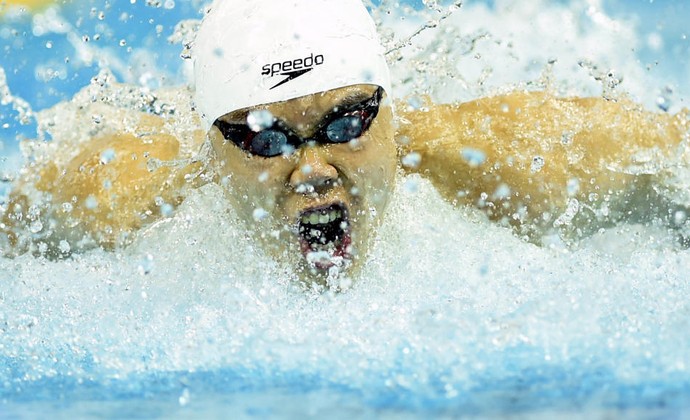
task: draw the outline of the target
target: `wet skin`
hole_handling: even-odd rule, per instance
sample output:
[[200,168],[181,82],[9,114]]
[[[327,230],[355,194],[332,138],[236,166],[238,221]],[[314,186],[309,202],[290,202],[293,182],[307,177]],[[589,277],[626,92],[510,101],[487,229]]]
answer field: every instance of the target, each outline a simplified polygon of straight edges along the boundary
[[[227,196],[258,241],[276,257],[294,261],[295,255],[300,257],[299,266],[310,274],[316,274],[337,265],[359,265],[365,258],[371,238],[381,220],[393,188],[397,165],[397,150],[394,140],[391,108],[384,98],[377,116],[366,131],[358,138],[350,142],[337,144],[305,143],[291,153],[270,157],[252,155],[224,137],[215,126],[209,134],[215,155],[217,173],[228,192]],[[374,95],[376,86],[358,85],[230,113],[220,119],[229,123],[245,123],[251,111],[266,110],[285,123],[302,138],[309,139],[319,129],[324,118],[336,107],[344,107],[365,101]],[[316,262],[299,233],[302,216],[330,208],[342,209],[347,239],[339,251],[332,249],[328,253],[342,258],[318,258]]]

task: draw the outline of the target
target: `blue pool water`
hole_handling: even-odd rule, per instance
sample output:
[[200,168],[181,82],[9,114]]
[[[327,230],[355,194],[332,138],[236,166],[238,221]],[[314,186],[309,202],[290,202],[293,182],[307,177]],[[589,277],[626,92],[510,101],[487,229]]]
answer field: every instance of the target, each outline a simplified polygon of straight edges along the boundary
[[[664,228],[623,224],[585,239],[574,249],[537,247],[486,221],[472,209],[457,209],[444,202],[422,178],[400,178],[394,200],[368,264],[344,294],[303,290],[290,273],[247,241],[234,212],[223,199],[220,187],[209,185],[194,193],[172,217],[147,229],[131,247],[115,252],[91,251],[62,262],[26,256],[0,260],[0,418],[192,418],[294,418],[555,417],[687,417],[690,409],[690,252],[678,249]],[[467,2],[459,10],[391,55],[397,95],[428,93],[438,100],[464,100],[531,83],[554,86],[565,94],[601,95],[602,86],[590,74],[595,67],[623,77],[620,87],[651,110],[677,112],[690,101],[690,35],[686,28],[690,6],[680,1],[595,1]],[[189,66],[179,57],[182,47],[166,41],[182,19],[197,19],[204,2],[136,2],[78,1],[35,17],[7,17],[0,28],[0,55],[8,89],[0,109],[2,173],[11,176],[21,162],[18,140],[37,137],[35,119],[19,122],[25,102],[36,112],[68,100],[104,67],[121,80],[151,89],[188,82]],[[423,24],[440,16],[414,1],[409,12],[397,7],[380,16],[386,41],[392,48]]]

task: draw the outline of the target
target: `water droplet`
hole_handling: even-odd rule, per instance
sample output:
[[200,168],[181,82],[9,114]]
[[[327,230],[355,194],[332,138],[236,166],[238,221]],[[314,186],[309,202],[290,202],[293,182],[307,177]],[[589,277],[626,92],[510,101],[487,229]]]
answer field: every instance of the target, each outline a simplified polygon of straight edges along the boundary
[[476,149],[470,148],[466,148],[461,151],[462,158],[468,163],[470,167],[477,167],[483,164],[486,160],[486,155],[483,151]]
[[166,203],[161,206],[161,215],[164,217],[171,217],[173,214],[174,209],[172,205]]
[[414,110],[418,110],[423,106],[423,102],[420,98],[416,96],[413,96],[408,99],[408,103],[409,109],[410,111]]
[[29,230],[33,233],[39,233],[42,229],[43,231],[43,225],[40,219],[33,221],[29,226]]
[[107,149],[101,153],[99,162],[103,165],[110,163],[115,160],[116,156],[115,150],[111,149]]
[[66,254],[70,252],[71,248],[70,243],[65,240],[61,240],[59,243],[59,250],[64,254]]
[[95,210],[98,206],[98,202],[95,196],[91,195],[89,195],[86,199],[84,203],[86,208],[90,210]]
[[152,255],[148,254],[142,258],[139,263],[137,267],[137,269],[140,275],[146,275],[150,273],[153,269],[154,267],[154,259]]
[[509,198],[511,194],[511,190],[509,186],[507,184],[503,183],[497,187],[497,188],[492,196],[492,199],[497,199],[499,200]]
[[311,165],[307,164],[300,166],[300,170],[304,175],[308,175],[312,173],[313,171],[313,169]]
[[679,210],[674,213],[674,217],[673,219],[674,223],[677,227],[682,225],[686,222],[687,218],[687,214],[684,210]]
[[148,160],[146,165],[149,172],[153,172],[160,168],[162,166],[162,162],[158,159],[152,158]]
[[545,164],[545,162],[544,158],[540,156],[537,156],[533,158],[531,165],[531,172],[534,173],[540,172],[543,168]]
[[571,145],[574,137],[574,134],[569,132],[563,132],[561,138],[561,144],[566,145]]
[[569,196],[573,196],[577,194],[579,192],[580,188],[580,184],[579,179],[575,178],[573,178],[567,181],[567,192]]
[[267,218],[269,214],[268,213],[267,211],[262,208],[256,208],[253,212],[253,219],[258,222],[263,220]]
[[659,96],[656,101],[656,104],[659,109],[667,113],[672,104],[672,100],[673,90],[670,86],[666,86],[661,92]]
[[[180,57],[185,60],[192,59],[191,44],[185,44],[181,53],[180,52]],[[162,26],[161,28],[161,33],[162,31]]]
[[258,180],[259,182],[263,183],[269,180],[269,174],[266,170],[259,175]]
[[411,178],[406,180],[404,184],[404,188],[407,192],[412,193],[417,193],[419,190],[419,183],[417,179]]
[[251,130],[257,132],[271,127],[274,122],[274,118],[271,112],[267,110],[254,110],[249,113],[247,117],[247,123]]
[[571,225],[573,220],[578,213],[580,209],[580,205],[578,199],[570,199],[568,202],[567,207],[563,214],[558,217],[554,223],[554,227],[567,226]]
[[402,162],[401,160],[403,166],[409,168],[418,168],[421,163],[421,156],[419,153],[415,152],[411,152],[402,158]]
[[122,47],[124,47],[126,44],[126,40],[122,39],[119,41],[119,45]]
[[183,407],[190,403],[190,395],[189,391],[186,387],[182,392],[178,399],[179,405]]
[[663,97],[659,97],[656,101],[656,104],[659,109],[665,112],[667,112],[670,107],[670,105],[667,99]]

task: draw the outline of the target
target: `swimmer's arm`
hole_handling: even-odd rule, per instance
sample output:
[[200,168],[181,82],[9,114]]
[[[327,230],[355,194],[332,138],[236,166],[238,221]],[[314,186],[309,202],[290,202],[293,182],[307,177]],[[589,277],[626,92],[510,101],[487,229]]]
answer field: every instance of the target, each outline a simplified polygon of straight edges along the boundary
[[[144,134],[138,135],[122,132],[100,136],[80,144],[78,151],[58,150],[49,158],[27,165],[16,182],[0,224],[0,236],[4,236],[5,253],[21,253],[28,249],[58,257],[82,246],[94,245],[111,248],[129,241],[133,233],[142,226],[159,218],[182,201],[185,187],[201,182],[201,178],[191,176],[202,170],[200,162],[185,163],[180,151],[180,141],[173,136],[161,132],[163,121],[160,117],[142,114],[137,131]],[[197,133],[199,137],[192,141],[200,144],[204,135]],[[72,153],[72,156],[56,155],[60,153]]]
[[[564,211],[570,199],[575,198],[584,203],[594,197],[601,200],[613,194],[621,194],[643,178],[630,175],[639,165],[647,165],[646,172],[661,171],[677,154],[677,149],[688,132],[688,115],[685,111],[675,116],[649,112],[628,101],[613,102],[598,98],[556,98],[544,92],[516,92],[505,96],[485,98],[458,105],[428,105],[428,111],[424,111],[402,112],[397,138],[403,145],[403,155],[416,152],[422,160],[418,166],[405,168],[411,172],[417,172],[429,178],[443,196],[450,201],[480,205],[491,218],[514,224],[545,218]],[[404,159],[409,163],[416,159]]]

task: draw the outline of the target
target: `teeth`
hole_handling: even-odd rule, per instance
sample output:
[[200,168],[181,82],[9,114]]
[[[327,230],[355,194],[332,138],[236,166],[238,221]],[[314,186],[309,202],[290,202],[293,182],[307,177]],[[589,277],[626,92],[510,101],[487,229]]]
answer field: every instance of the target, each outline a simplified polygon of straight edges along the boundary
[[329,223],[341,218],[343,213],[339,210],[332,210],[327,212],[314,212],[310,214],[303,215],[301,220],[302,224],[316,225]]

